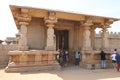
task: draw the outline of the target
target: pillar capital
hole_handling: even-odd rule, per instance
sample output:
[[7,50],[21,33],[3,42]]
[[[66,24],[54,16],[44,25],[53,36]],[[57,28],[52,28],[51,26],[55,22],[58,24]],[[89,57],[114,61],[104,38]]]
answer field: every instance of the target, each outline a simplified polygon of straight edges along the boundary
[[108,29],[104,27],[103,29],[102,27],[102,32],[104,33],[105,31],[106,33]]
[[102,28],[104,30],[108,30],[106,29],[110,27],[107,23],[103,25]]
[[85,31],[86,30],[89,30],[90,28],[90,26],[84,26]]
[[93,25],[93,21],[91,16],[87,16],[89,17],[86,17],[85,24],[84,22],[83,26],[89,26]]
[[16,15],[17,20],[19,25],[24,25],[28,26],[30,21],[31,21],[31,16],[29,14],[29,9],[25,8],[21,8],[20,10],[21,14],[20,15]]
[[44,18],[45,22],[45,23],[48,27],[51,26],[52,26],[56,23],[57,23],[56,13],[54,11],[50,11],[49,13],[48,11],[48,16]]
[[17,17],[18,24],[20,25],[24,25],[28,26],[30,21],[31,21],[31,17],[24,17],[18,16],[20,17]]
[[105,23],[102,23],[102,28],[105,29],[112,27],[110,25],[115,21],[111,19],[108,20],[106,20]]

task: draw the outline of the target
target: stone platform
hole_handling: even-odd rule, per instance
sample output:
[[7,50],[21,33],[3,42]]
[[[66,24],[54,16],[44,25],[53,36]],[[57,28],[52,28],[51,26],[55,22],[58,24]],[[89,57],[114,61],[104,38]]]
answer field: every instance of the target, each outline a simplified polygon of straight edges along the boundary
[[8,53],[10,57],[8,65],[5,70],[7,72],[14,72],[29,71],[36,71],[43,70],[58,69],[56,70],[60,69],[60,67],[56,59],[56,55],[59,53],[57,51],[53,51],[37,50],[31,50],[29,51],[11,51]]
[[[81,51],[82,55],[82,60],[80,62],[80,66],[87,69],[92,69],[93,68],[100,69],[101,67],[101,61],[100,57],[101,59],[100,54],[101,51]],[[107,68],[112,68],[113,66],[111,60],[111,54],[113,54],[109,51],[105,51],[106,55],[106,64]]]

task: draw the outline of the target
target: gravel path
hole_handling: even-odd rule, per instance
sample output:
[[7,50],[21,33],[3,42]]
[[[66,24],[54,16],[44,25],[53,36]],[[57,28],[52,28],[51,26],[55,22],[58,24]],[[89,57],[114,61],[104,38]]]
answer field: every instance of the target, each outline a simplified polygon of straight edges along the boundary
[[91,70],[79,68],[78,66],[72,66],[74,67],[69,67],[62,69],[64,70],[56,71],[57,70],[49,71],[43,71],[33,72],[29,72],[13,73],[6,73],[5,74],[4,69],[0,69],[0,80],[120,80],[120,72],[116,72],[115,70],[111,69],[99,69]]

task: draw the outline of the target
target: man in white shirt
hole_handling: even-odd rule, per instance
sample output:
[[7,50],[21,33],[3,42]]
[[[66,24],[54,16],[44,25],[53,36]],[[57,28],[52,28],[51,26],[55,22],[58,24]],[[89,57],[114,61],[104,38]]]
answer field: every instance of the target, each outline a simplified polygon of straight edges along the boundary
[[111,56],[112,62],[114,69],[116,68],[116,57],[115,59],[117,51],[116,48]]

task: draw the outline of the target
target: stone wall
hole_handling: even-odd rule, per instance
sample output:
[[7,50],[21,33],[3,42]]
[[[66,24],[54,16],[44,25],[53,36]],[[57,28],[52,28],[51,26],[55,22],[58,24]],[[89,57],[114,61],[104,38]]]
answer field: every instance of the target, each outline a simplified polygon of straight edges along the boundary
[[[120,32],[109,32],[107,33],[108,37],[108,39],[109,43],[108,41],[109,45],[109,50],[112,51],[116,48],[119,52],[120,50]],[[95,50],[100,50],[101,46],[101,32],[97,33],[95,35]]]
[[2,43],[4,44],[0,44],[0,68],[3,67],[7,66],[9,59],[8,51],[16,50],[17,48],[17,44],[8,44],[4,42]]
[[43,19],[35,18],[34,17],[30,23],[30,27],[29,25],[27,35],[28,45],[30,49],[43,50],[46,44],[46,29],[44,28],[46,28],[44,24]]

